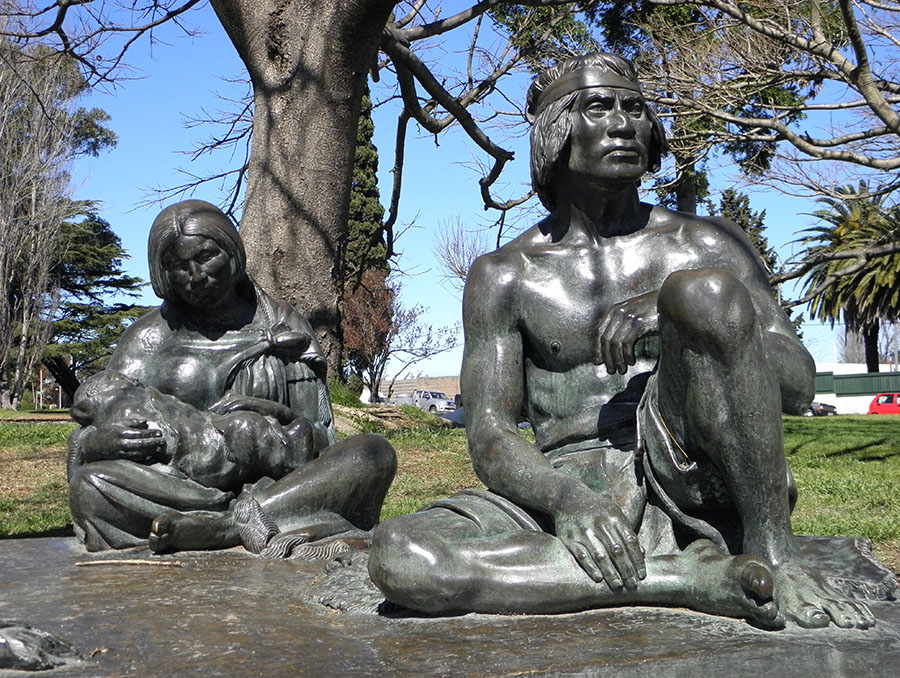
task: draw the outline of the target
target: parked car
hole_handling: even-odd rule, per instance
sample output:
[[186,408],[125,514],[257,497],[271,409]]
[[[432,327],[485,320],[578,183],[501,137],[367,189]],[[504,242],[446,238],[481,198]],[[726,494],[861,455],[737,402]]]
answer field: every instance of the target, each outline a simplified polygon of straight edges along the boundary
[[446,394],[442,392],[423,390],[416,390],[409,396],[401,396],[396,399],[397,405],[412,405],[420,409],[434,413],[450,412],[456,410],[456,405],[453,399],[449,398]]
[[868,414],[900,414],[900,393],[880,393],[874,397],[870,404]]
[[810,405],[808,412],[803,415],[806,416],[833,416],[837,414],[837,410],[836,407],[830,404],[813,401]]
[[[450,421],[454,428],[465,428],[464,408],[461,405],[456,411],[447,413],[440,415],[441,417]],[[520,421],[517,425],[517,429],[526,429],[531,428],[531,424],[527,421]]]

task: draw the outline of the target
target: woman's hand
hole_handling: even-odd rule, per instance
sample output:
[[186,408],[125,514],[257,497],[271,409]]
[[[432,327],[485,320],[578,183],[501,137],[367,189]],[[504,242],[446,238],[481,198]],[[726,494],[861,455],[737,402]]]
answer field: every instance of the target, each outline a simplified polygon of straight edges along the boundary
[[134,418],[105,424],[87,432],[82,440],[82,445],[85,462],[118,459],[122,459],[147,465],[166,460],[166,443],[159,429],[150,429],[147,420]]
[[282,424],[288,424],[296,418],[296,414],[286,406],[276,402],[251,396],[246,396],[228,392],[209,407],[209,411],[221,415],[242,411],[248,411],[275,418]]
[[309,347],[312,341],[312,337],[306,332],[291,329],[282,323],[279,323],[272,328],[269,337],[269,343],[274,348],[279,349],[298,354],[306,351]]

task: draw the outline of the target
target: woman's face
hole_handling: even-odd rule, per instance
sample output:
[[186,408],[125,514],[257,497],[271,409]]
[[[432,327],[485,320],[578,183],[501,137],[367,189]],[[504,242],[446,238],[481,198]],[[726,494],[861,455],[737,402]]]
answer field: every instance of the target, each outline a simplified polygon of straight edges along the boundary
[[206,310],[231,301],[237,276],[232,273],[230,255],[213,240],[199,235],[181,235],[164,254],[163,263],[171,284],[182,301],[195,308]]

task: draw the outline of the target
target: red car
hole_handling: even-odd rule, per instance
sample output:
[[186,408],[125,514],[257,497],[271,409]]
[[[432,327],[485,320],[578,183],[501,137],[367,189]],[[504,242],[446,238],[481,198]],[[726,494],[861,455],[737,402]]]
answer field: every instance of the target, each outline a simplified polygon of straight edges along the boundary
[[868,414],[900,414],[900,393],[881,393],[874,397],[870,404]]

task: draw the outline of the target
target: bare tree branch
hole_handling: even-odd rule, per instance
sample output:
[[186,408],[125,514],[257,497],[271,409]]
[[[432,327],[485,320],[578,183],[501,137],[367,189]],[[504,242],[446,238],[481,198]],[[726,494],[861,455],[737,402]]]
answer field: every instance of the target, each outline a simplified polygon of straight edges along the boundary
[[[900,154],[897,150],[900,133],[900,115],[895,109],[900,89],[894,64],[900,43],[898,25],[899,3],[840,1],[825,20],[819,3],[777,0],[767,0],[749,5],[731,0],[651,0],[656,5],[692,5],[701,13],[693,31],[680,26],[668,28],[664,22],[641,24],[636,27],[653,37],[661,68],[654,73],[653,59],[645,58],[641,68],[651,95],[673,118],[688,122],[678,127],[690,132],[672,141],[694,149],[709,145],[750,142],[773,147],[788,144],[807,157],[885,173],[883,184],[893,183],[890,176],[900,165]],[[806,102],[785,106],[776,99],[763,106],[768,87],[806,88]],[[852,121],[842,120],[837,134],[822,135],[812,127],[829,111],[859,113]],[[774,156],[786,159],[778,171],[786,175],[796,161],[783,152]],[[750,93],[763,98],[751,108],[742,102]],[[828,82],[842,85],[847,90],[823,89]],[[680,62],[670,59],[676,53],[693,56]],[[802,173],[796,173],[794,183],[802,183]],[[864,6],[876,13],[870,17]],[[828,98],[816,99],[824,91]]]
[[[0,24],[0,35],[19,41],[38,41],[74,58],[81,64],[89,84],[110,83],[118,76],[129,48],[144,35],[152,35],[155,28],[169,22],[177,23],[186,12],[200,4],[201,0],[151,0],[147,2],[136,0],[121,0],[111,9],[105,2],[95,3],[100,6],[94,11],[95,0],[57,0],[37,12],[12,12],[0,15],[8,20]],[[107,44],[107,37],[116,36],[130,36],[115,49],[112,56],[102,56],[97,52],[101,45]],[[134,21],[122,22],[111,19],[117,8],[123,10],[114,16],[127,17]],[[55,37],[57,44],[52,46],[45,39]],[[67,23],[75,23],[74,32],[66,28]],[[52,18],[43,24],[42,19],[51,14]]]

